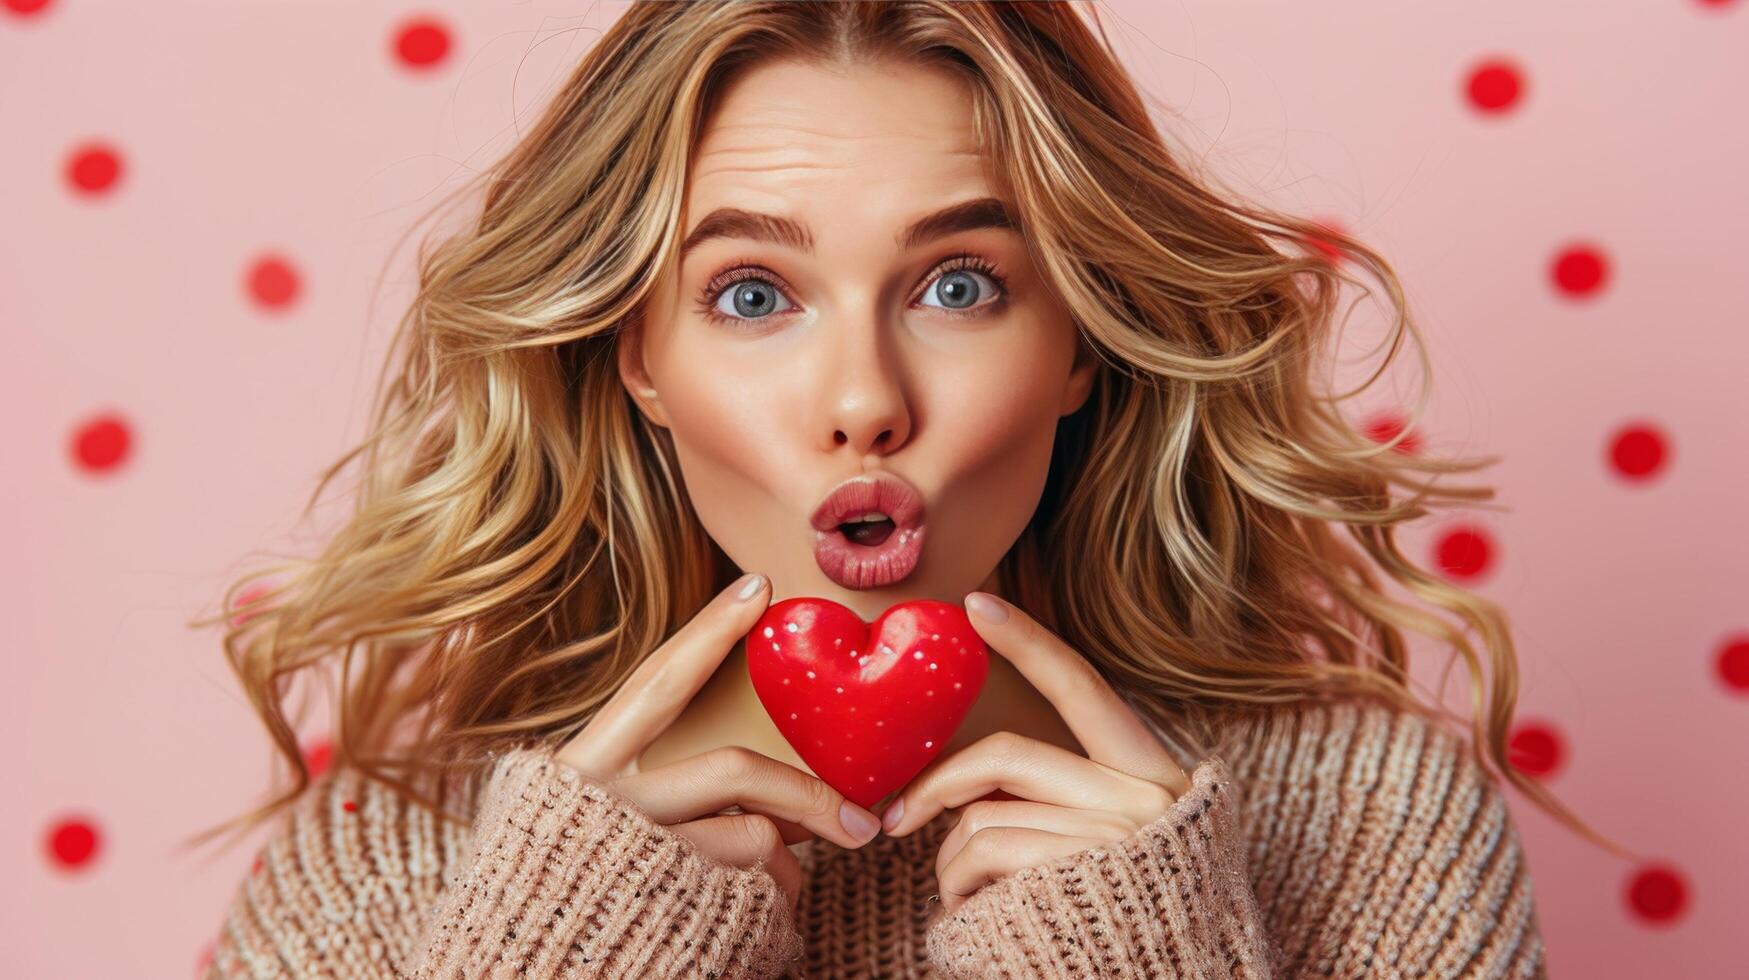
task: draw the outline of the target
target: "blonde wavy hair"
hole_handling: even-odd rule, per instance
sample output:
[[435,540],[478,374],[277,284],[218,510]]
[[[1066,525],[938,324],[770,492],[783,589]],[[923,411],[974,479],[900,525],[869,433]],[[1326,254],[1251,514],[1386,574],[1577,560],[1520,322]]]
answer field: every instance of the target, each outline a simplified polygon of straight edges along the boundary
[[[253,827],[296,799],[312,781],[286,703],[295,678],[326,678],[331,692],[333,764],[355,767],[445,818],[452,788],[471,793],[492,753],[517,742],[563,743],[579,730],[636,665],[740,572],[706,534],[681,487],[669,434],[643,419],[617,376],[615,346],[677,248],[690,151],[727,82],[751,65],[778,57],[846,64],[887,57],[938,67],[970,82],[977,130],[1000,193],[1015,209],[1035,264],[1062,297],[1101,362],[1092,397],[1061,422],[1039,510],[996,569],[999,590],[1078,649],[1162,732],[1205,753],[1237,714],[1306,701],[1365,697],[1438,719],[1448,713],[1411,695],[1405,632],[1448,643],[1470,671],[1474,755],[1567,825],[1619,854],[1632,854],[1591,829],[1505,758],[1517,688],[1516,656],[1503,610],[1402,555],[1395,528],[1436,508],[1493,498],[1488,487],[1434,488],[1438,478],[1498,461],[1436,459],[1357,432],[1314,381],[1345,284],[1373,293],[1345,264],[1382,283],[1394,311],[1386,365],[1414,335],[1425,386],[1404,433],[1421,417],[1429,366],[1393,270],[1363,242],[1312,222],[1252,205],[1170,152],[1098,21],[1070,3],[717,2],[633,4],[595,43],[529,133],[499,162],[446,200],[483,186],[483,203],[462,232],[420,246],[418,292],[399,325],[365,439],[325,471],[303,514],[355,459],[363,466],[349,517],[314,558],[280,562],[233,583],[221,614],[190,625],[225,624],[225,654],[291,773],[280,796],[193,839]],[[1380,575],[1450,619],[1385,594]]]

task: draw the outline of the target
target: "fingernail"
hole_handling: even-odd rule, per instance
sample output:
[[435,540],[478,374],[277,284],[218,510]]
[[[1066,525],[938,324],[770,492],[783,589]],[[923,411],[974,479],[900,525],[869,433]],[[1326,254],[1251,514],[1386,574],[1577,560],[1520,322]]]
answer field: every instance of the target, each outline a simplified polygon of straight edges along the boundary
[[975,614],[991,623],[1002,623],[1008,619],[1008,610],[1002,602],[994,597],[982,592],[973,592],[966,597],[966,607]]
[[897,827],[902,818],[904,810],[904,800],[901,798],[889,806],[882,819],[882,826],[889,834]]
[[860,843],[866,843],[874,837],[880,828],[880,824],[871,813],[846,800],[841,804],[840,813],[841,825]]
[[744,579],[745,583],[736,595],[737,600],[744,601],[751,599],[759,592],[764,582],[764,575],[757,573],[749,573]]

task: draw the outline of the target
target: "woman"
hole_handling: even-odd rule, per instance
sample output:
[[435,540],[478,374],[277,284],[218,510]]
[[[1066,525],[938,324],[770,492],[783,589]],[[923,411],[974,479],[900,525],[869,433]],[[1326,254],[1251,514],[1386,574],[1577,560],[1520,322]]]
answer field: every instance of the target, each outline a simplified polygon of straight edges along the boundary
[[[479,220],[428,255],[372,438],[328,473],[364,454],[358,510],[318,557],[248,608],[226,646],[297,783],[251,819],[290,809],[223,924],[211,970],[219,976],[805,976],[809,977],[1544,974],[1530,875],[1489,761],[1534,799],[1583,827],[1502,756],[1517,674],[1501,613],[1401,556],[1392,529],[1436,501],[1489,494],[1390,485],[1479,466],[1412,457],[1357,435],[1311,383],[1345,275],[1307,243],[1318,228],[1225,200],[1172,159],[1113,55],[1067,4],[635,4],[601,37],[536,126],[485,180]],[[816,777],[776,729],[751,687],[743,638],[776,599],[824,596],[871,620],[899,601],[972,594],[965,607],[992,651],[988,683],[945,751],[871,813]],[[1449,640],[1480,678],[1481,658],[1458,629],[1384,594],[1377,573],[1482,632],[1496,683],[1467,743],[1408,693],[1404,627]],[[314,784],[282,707],[286,677],[341,653],[334,767]],[[1400,300],[1388,266],[1357,241],[1324,233]]]

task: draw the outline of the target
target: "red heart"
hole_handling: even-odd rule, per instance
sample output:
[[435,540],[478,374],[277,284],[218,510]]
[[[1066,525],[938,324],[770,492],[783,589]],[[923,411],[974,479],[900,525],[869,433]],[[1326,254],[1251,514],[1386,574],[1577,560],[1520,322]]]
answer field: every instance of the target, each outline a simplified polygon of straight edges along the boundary
[[746,638],[749,674],[756,693],[784,737],[819,778],[865,809],[903,785],[941,752],[977,699],[988,672],[988,649],[960,606],[936,600],[910,600],[890,606],[870,627],[851,609],[827,598],[795,597],[771,604]]

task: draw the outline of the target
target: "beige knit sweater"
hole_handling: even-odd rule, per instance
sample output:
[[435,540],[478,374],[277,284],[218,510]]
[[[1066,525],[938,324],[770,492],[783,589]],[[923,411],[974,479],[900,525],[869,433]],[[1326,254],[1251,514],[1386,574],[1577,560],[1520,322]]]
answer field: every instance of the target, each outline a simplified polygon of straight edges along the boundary
[[920,831],[847,850],[817,837],[795,846],[805,875],[796,913],[768,872],[717,863],[637,809],[537,749],[516,750],[499,757],[468,829],[440,822],[348,769],[325,775],[296,803],[227,912],[207,977],[612,977],[956,978],[969,977],[1546,977],[1529,871],[1503,797],[1456,736],[1413,715],[1370,704],[1337,703],[1280,710],[1195,767],[1191,787],[1162,818],[1128,837],[998,879],[946,916],[932,897],[935,848],[956,819],[948,810]]

